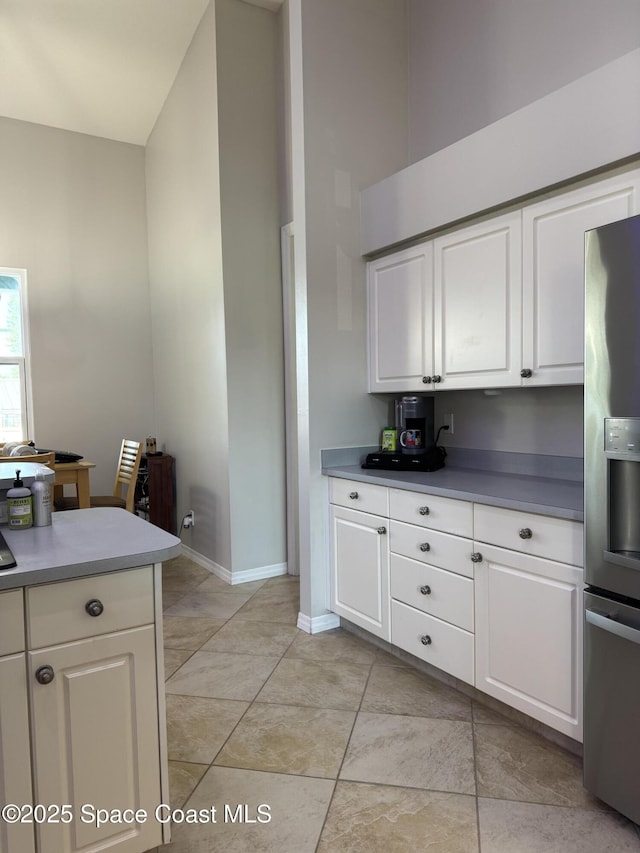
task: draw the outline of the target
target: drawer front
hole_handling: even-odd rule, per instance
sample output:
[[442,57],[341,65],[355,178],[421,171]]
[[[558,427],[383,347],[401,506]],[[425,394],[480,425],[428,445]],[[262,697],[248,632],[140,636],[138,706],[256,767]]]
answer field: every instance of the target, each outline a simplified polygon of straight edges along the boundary
[[[33,649],[152,623],[154,619],[153,566],[139,568],[118,572],[98,575],[27,588],[27,618],[29,647]],[[89,602],[99,602],[102,606],[102,612],[94,616],[88,612]],[[95,606],[95,612],[101,608]]]
[[387,517],[389,508],[387,487],[350,480],[331,477],[330,482],[330,499],[331,503],[357,510]]
[[25,649],[24,627],[23,598],[22,589],[15,589],[0,593],[0,656],[22,651]]
[[397,601],[392,601],[391,630],[391,642],[413,655],[472,685],[474,684],[474,635]]
[[517,551],[578,566],[583,566],[583,526],[581,522],[475,504],[474,509],[474,538],[479,542],[484,542]]
[[389,547],[391,552],[468,577],[473,577],[473,564],[470,559],[472,551],[472,544],[471,540],[436,531],[415,526],[392,520],[389,525],[390,535]]
[[394,554],[392,553],[390,567],[391,578],[390,585],[392,597],[406,604],[470,632],[474,631],[474,581],[468,578]]
[[396,489],[389,489],[390,517],[397,520],[430,528],[464,537],[473,538],[473,506],[471,502]]

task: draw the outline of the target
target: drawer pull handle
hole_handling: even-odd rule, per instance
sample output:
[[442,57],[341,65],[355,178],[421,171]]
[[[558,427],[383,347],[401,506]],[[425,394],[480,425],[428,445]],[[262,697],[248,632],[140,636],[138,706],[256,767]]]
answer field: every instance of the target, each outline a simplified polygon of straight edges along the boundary
[[430,384],[432,380],[431,376],[423,376],[422,379],[423,384]]
[[529,528],[523,528],[519,530],[519,537],[524,540],[531,539],[533,534],[532,535],[532,530]]
[[431,594],[431,590],[430,586],[426,585],[424,585],[420,587],[420,592],[421,594],[426,596]]
[[49,665],[44,665],[39,667],[36,671],[35,676],[36,680],[41,684],[46,685],[50,683],[54,680],[55,676],[53,668]]
[[422,506],[420,507],[419,508],[419,514],[423,516],[425,516],[429,515],[430,511],[430,510],[428,506]]
[[357,491],[354,491],[349,494],[349,498],[353,500],[359,499],[358,498],[359,496]]
[[430,551],[430,547],[429,543],[424,542],[426,543],[421,543],[419,547],[422,552],[426,552]]
[[432,642],[431,637],[428,635],[424,635],[420,637],[420,639],[421,643],[426,646],[431,644]]
[[88,614],[93,617],[97,617],[101,615],[104,610],[104,606],[100,600],[96,599],[91,599],[85,604],[85,609]]
[[481,553],[479,552],[473,552],[471,556],[471,560],[473,563],[477,563],[481,562],[483,558]]
[[381,526],[377,528],[377,533],[381,535],[386,534],[387,530],[388,529],[384,526]]

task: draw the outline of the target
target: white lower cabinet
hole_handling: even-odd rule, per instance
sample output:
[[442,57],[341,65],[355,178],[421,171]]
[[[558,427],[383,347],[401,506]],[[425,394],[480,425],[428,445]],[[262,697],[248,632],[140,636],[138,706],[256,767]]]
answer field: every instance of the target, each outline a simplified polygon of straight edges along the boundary
[[[582,740],[582,526],[580,522],[333,478],[331,482],[331,567],[332,609],[347,620],[574,739]],[[358,502],[376,513],[350,509]]]
[[[155,810],[167,794],[167,774],[161,680],[161,618],[156,609],[155,571],[159,581],[159,565],[0,592],[0,800],[23,807],[28,822],[9,824],[0,820],[0,853],[74,853],[116,849],[125,853],[142,853],[169,841],[169,830],[155,819]],[[126,809],[146,811],[136,820],[124,818]],[[30,804],[46,810],[46,814],[29,814]]]
[[[25,656],[24,652],[0,658],[0,803],[29,806],[32,802],[31,775]],[[0,853],[32,853],[34,846],[33,824],[24,823],[9,823],[0,819]]]
[[385,640],[390,640],[389,592],[388,520],[384,517],[333,505],[331,509],[331,587],[332,609],[339,615]]
[[[161,802],[160,793],[154,626],[147,626],[29,652],[29,663],[32,709],[35,800],[41,803],[71,804],[75,818],[71,823],[45,822],[37,825],[39,850],[60,853],[102,849],[107,846],[128,853],[148,850],[162,843],[161,826],[153,817],[157,805]],[[93,817],[94,809],[146,811],[149,819],[139,822],[104,821],[101,827]],[[51,683],[39,683],[39,676],[43,671],[55,674]]]
[[[571,564],[568,560],[581,561],[581,549],[576,543],[581,523],[478,506],[475,549],[480,559],[475,565],[476,681],[476,688],[578,740],[582,741],[582,602],[583,572],[581,566]],[[486,544],[487,537],[509,539],[512,534],[522,543],[522,552]],[[536,547],[552,557],[555,550],[561,559],[556,560],[533,556]],[[497,513],[502,516],[502,529],[494,529]],[[491,525],[484,523],[489,516]]]

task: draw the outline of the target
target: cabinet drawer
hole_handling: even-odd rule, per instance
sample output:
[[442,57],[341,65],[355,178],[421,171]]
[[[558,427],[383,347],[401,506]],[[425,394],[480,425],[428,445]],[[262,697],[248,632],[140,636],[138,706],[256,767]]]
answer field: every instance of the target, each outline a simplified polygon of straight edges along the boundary
[[473,578],[473,564],[470,559],[472,548],[471,540],[436,531],[415,526],[392,520],[389,527],[390,531],[389,547],[391,552],[442,568],[467,577]]
[[[130,570],[92,576],[27,588],[27,622],[30,649],[84,638],[154,622],[153,566],[147,566]],[[86,606],[93,601],[98,601],[104,608],[99,615],[91,616]]]
[[396,489],[389,489],[390,517],[397,520],[430,528],[449,533],[472,538],[473,534],[473,503],[465,501]]
[[394,554],[392,554],[390,565],[390,585],[392,598],[396,599],[417,609],[471,632],[474,630],[474,601],[473,580],[459,575]]
[[474,538],[478,541],[497,545],[509,549],[578,566],[583,566],[583,526],[581,522],[475,504],[474,509]]
[[388,487],[356,481],[331,477],[330,482],[330,499],[331,503],[377,515],[388,516]]
[[23,594],[21,588],[0,593],[0,656],[25,650],[24,631]]
[[472,685],[474,681],[474,635],[397,601],[392,601],[391,628],[391,642],[413,655]]

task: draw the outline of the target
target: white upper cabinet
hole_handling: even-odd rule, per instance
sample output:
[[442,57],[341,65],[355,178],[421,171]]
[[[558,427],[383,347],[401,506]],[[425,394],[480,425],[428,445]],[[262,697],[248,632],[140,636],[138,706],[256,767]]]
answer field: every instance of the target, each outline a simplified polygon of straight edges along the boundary
[[429,390],[433,364],[433,248],[430,242],[371,262],[368,266],[369,392],[395,392]]
[[521,215],[517,211],[453,232],[434,241],[434,311],[436,319],[434,334],[435,366],[433,382],[444,389],[479,388],[520,385],[521,251]]
[[523,366],[525,373],[523,385],[581,384],[583,379],[584,334],[584,231],[631,216],[639,211],[640,172],[636,171],[620,175],[542,201],[524,208],[523,213]]

